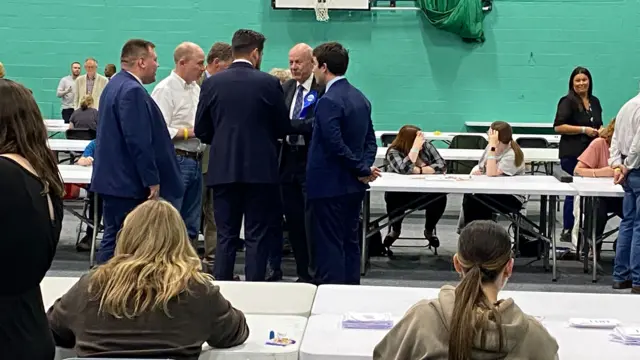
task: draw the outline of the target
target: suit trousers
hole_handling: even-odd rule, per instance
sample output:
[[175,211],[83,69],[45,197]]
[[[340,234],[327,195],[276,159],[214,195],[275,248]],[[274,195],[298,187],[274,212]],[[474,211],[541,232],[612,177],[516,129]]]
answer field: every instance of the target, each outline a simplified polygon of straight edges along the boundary
[[310,226],[310,233],[313,237],[312,242],[315,248],[315,256],[316,274],[315,281],[318,285],[325,284],[343,284],[356,285],[360,284],[360,249],[358,233],[360,218],[360,214],[365,193],[359,192],[350,194],[328,198],[308,199]]
[[309,273],[313,273],[313,269],[310,269],[310,248],[307,237],[305,209],[306,195],[306,186],[304,181],[298,181],[294,182],[281,184],[283,207],[285,217],[289,232],[289,241],[291,245],[296,264],[296,270],[298,278],[302,281],[309,282],[313,279]]
[[218,241],[215,258],[215,279],[220,280],[232,280],[242,220],[244,215],[244,226],[246,251],[245,268],[245,277],[247,281],[265,281],[268,254],[274,243],[282,238],[282,215],[279,188],[278,184],[229,183],[213,186],[213,203],[215,220],[218,231]]

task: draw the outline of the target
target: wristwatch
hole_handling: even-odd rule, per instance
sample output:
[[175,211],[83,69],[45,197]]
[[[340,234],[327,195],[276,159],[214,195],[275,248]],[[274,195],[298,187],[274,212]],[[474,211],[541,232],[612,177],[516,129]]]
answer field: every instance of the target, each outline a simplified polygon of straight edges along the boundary
[[496,148],[495,147],[491,147],[490,150],[490,151],[495,152],[496,150]]

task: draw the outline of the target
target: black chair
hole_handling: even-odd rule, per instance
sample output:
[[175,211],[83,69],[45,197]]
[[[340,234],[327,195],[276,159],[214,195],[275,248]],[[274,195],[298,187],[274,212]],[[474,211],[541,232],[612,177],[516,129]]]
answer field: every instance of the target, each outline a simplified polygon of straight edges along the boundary
[[[449,146],[450,149],[479,149],[483,150],[487,147],[488,143],[487,139],[485,137],[478,135],[463,135],[454,136]],[[467,160],[463,161],[459,161],[447,160],[447,172],[451,174],[469,174],[477,164],[477,161],[471,161]]]
[[[537,148],[541,149],[550,147],[549,143],[546,139],[542,138],[534,137],[519,137],[515,142],[522,148]],[[538,172],[540,165],[532,162],[531,165],[531,173],[532,175]],[[549,170],[547,164],[544,164],[545,170],[543,173],[548,174],[550,173],[550,168]]]
[[381,141],[383,146],[387,147],[391,145],[391,144],[394,140],[396,138],[396,134],[383,134],[381,137]]
[[74,128],[66,130],[65,135],[67,139],[72,140],[92,140],[96,139],[96,130],[90,129],[79,129]]

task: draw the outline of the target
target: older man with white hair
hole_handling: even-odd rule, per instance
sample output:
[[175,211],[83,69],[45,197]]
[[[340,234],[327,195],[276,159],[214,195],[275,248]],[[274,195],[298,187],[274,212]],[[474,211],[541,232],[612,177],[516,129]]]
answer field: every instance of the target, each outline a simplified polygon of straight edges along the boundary
[[199,232],[201,215],[202,193],[202,186],[201,163],[203,151],[203,146],[195,136],[194,131],[196,111],[200,94],[200,88],[197,83],[205,70],[205,53],[196,43],[184,42],[177,46],[174,52],[175,69],[155,87],[151,95],[159,107],[164,117],[170,135],[173,141],[185,189],[184,193],[178,208],[186,225],[189,236],[195,246]]
[[[306,177],[307,154],[313,128],[315,103],[324,91],[324,87],[318,84],[313,75],[314,62],[313,57],[313,49],[307,44],[301,43],[294,46],[289,53],[289,68],[292,79],[287,81],[283,85],[286,106],[289,111],[293,132],[284,139],[281,150],[280,175],[284,214],[289,232],[289,238],[296,262],[298,281],[305,282],[313,282],[313,266],[311,253],[313,248],[307,241],[305,221]],[[269,259],[271,270],[267,280],[279,280],[282,276],[279,266],[279,261],[282,245],[277,243]]]

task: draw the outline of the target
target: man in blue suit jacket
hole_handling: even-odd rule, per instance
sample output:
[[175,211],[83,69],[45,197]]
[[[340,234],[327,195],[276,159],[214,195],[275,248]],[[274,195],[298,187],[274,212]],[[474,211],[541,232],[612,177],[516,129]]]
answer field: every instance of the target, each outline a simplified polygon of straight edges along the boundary
[[207,184],[213,191],[214,214],[218,232],[215,262],[215,279],[220,280],[232,280],[237,246],[243,215],[245,222],[245,236],[246,252],[245,275],[247,281],[264,281],[269,250],[282,234],[281,227],[282,212],[280,203],[277,140],[283,138],[290,125],[282,88],[277,78],[259,71],[265,39],[263,35],[251,30],[237,30],[232,39],[232,50],[234,61],[228,69],[212,76],[203,82],[196,118],[195,134],[204,144],[211,144]]
[[368,183],[380,175],[380,170],[373,166],[377,149],[375,135],[371,118],[371,104],[363,94],[349,83],[344,77],[348,67],[349,58],[347,50],[339,43],[324,43],[313,50],[316,65],[313,73],[320,84],[326,84],[325,94],[319,100],[316,106],[315,121],[307,165],[307,198],[310,215],[310,235],[314,237],[316,269],[316,282],[320,284],[360,284],[360,251],[358,235],[360,212],[365,193],[368,188]]
[[174,205],[184,191],[175,151],[162,114],[155,102],[142,85],[153,83],[158,65],[155,45],[148,41],[135,39],[127,42],[122,49],[121,60],[123,70],[112,78],[104,90],[100,98],[101,108],[96,141],[96,152],[90,191],[99,193],[103,198],[104,234],[97,257],[98,263],[103,263],[112,258],[116,243],[116,236],[127,214],[145,200],[162,197]]

